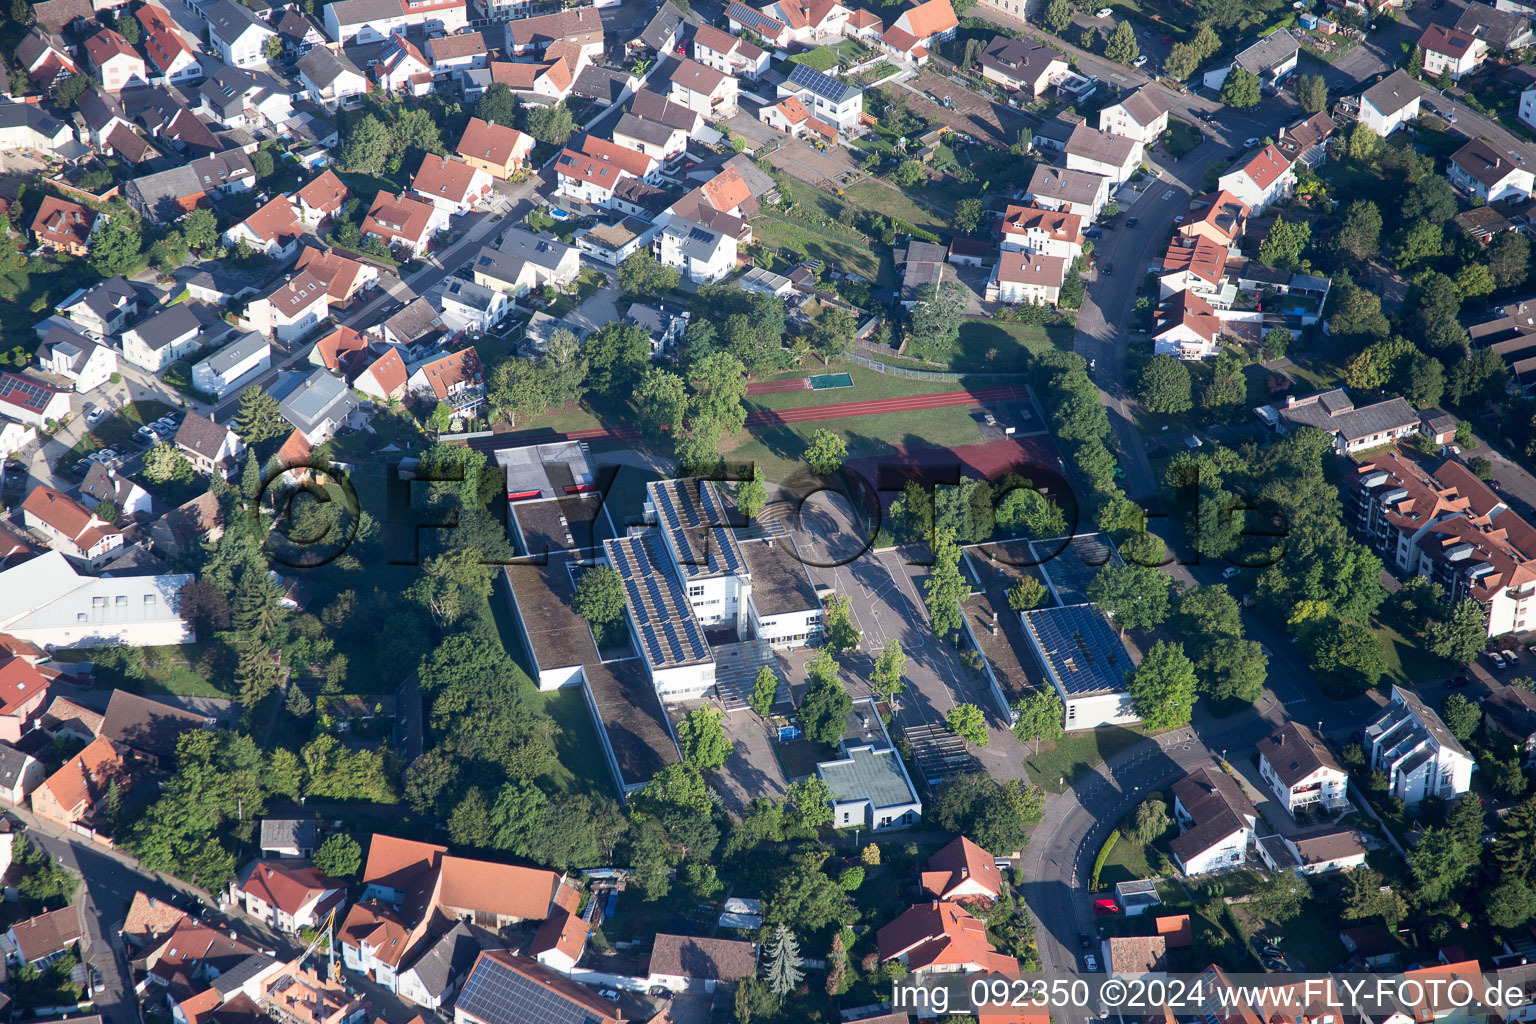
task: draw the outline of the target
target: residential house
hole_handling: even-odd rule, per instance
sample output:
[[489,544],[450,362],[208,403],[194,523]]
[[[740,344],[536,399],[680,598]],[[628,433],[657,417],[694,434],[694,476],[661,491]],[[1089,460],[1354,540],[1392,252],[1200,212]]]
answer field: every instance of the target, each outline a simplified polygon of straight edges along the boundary
[[895,59],[920,64],[925,63],[935,42],[953,38],[958,26],[958,20],[949,0],[926,0],[903,11],[881,36],[881,44],[886,53]]
[[589,135],[584,137],[580,149],[565,148],[556,159],[557,194],[594,205],[605,206],[611,202],[615,189],[623,177],[631,176],[650,181],[660,165],[653,156]]
[[276,260],[286,260],[292,256],[304,232],[304,225],[300,222],[292,201],[286,195],[278,194],[244,220],[229,227],[222,236],[223,244],[236,249],[241,243]]
[[1424,88],[1404,71],[1400,69],[1392,72],[1362,93],[1359,104],[1359,121],[1381,137],[1387,137],[1401,125],[1419,117]]
[[[692,58],[699,63],[734,77],[755,80],[768,68],[769,56],[763,49],[736,36],[707,24],[699,26],[695,31],[691,44]],[[824,1],[817,6],[847,11],[841,5]],[[783,3],[799,7],[801,0],[783,0]]]
[[655,936],[645,979],[647,988],[660,987],[671,993],[694,992],[713,992],[721,982],[732,984],[756,976],[758,951],[756,942],[723,938],[700,938],[662,933]]
[[1484,40],[1461,30],[1437,24],[1430,24],[1417,41],[1424,54],[1424,75],[1436,78],[1447,70],[1452,80],[1459,82],[1462,77],[1478,69],[1486,58],[1488,45]]
[[85,935],[80,906],[71,905],[60,909],[43,913],[13,924],[6,934],[11,950],[9,958],[16,966],[44,969],[78,944]]
[[258,66],[265,63],[264,49],[267,39],[275,37],[277,33],[249,7],[231,0],[216,0],[202,13],[207,25],[210,44],[225,64],[243,68]]
[[613,143],[628,149],[643,153],[662,163],[666,163],[682,157],[685,153],[689,139],[688,133],[680,128],[638,117],[630,113],[623,113],[613,128],[611,134]]
[[405,393],[409,375],[404,362],[397,350],[392,348],[364,368],[351,382],[352,388],[370,397],[383,401],[402,398]]
[[1160,86],[1146,85],[1124,96],[1119,101],[1099,109],[1098,127],[1101,132],[1127,137],[1146,147],[1155,144],[1167,129],[1170,106],[1167,95]]
[[571,43],[579,47],[589,59],[600,58],[604,50],[603,27],[600,16],[595,7],[577,7],[550,14],[511,21],[506,27],[504,51],[509,57],[518,58],[530,55],[541,55],[552,45],[558,42]]
[[192,383],[195,388],[220,400],[242,387],[271,366],[271,346],[259,333],[251,332],[245,334],[192,366]]
[[434,203],[410,193],[395,194],[382,190],[377,193],[362,226],[362,232],[365,237],[376,237],[392,248],[402,250],[414,257],[425,255],[433,235],[448,227],[448,215]]
[[629,113],[637,117],[682,129],[692,138],[699,138],[704,127],[704,119],[699,113],[671,100],[662,94],[649,89],[642,89],[635,92],[630,103]]
[[287,275],[266,293],[253,300],[246,308],[244,319],[250,330],[285,344],[299,339],[316,327],[328,316],[329,290],[326,284],[310,269]]
[[791,40],[806,47],[825,42],[834,42],[843,38],[843,30],[851,11],[835,0],[773,0],[761,8],[762,13],[784,24],[788,29]]
[[70,126],[48,115],[38,104],[0,100],[0,145],[9,151],[28,150],[54,154],[75,140],[75,134]]
[[692,26],[689,17],[669,0],[665,0],[636,39],[630,40],[626,47],[637,56],[657,57],[674,53],[684,39],[685,31]]
[[997,901],[1006,890],[1006,885],[992,855],[964,836],[960,836],[930,856],[920,876],[922,891],[938,900],[952,902],[981,901],[985,906]]
[[45,428],[51,423],[61,422],[69,413],[68,393],[33,377],[26,375],[7,372],[0,374],[0,416],[34,428]]
[[1467,793],[1474,764],[1472,757],[1445,725],[1437,713],[1411,691],[1394,684],[1389,704],[1364,730],[1364,741],[1369,769],[1386,773],[1389,781],[1388,792],[1402,799],[1410,807],[1417,806],[1427,795],[1450,799]]
[[309,859],[318,846],[317,823],[315,817],[303,818],[263,818],[260,833],[260,849],[263,858],[274,857],[280,859]]
[[877,932],[878,957],[882,963],[900,961],[914,977],[947,974],[968,974],[980,972],[1015,974],[1019,969],[1016,959],[997,952],[987,937],[985,924],[957,903],[934,901],[913,906]]
[[387,345],[396,346],[417,353],[433,351],[448,341],[448,331],[438,310],[427,298],[418,297],[369,330],[372,335]]
[[1297,123],[1281,129],[1275,145],[1293,165],[1300,164],[1314,171],[1327,161],[1327,143],[1337,128],[1337,124],[1328,113],[1321,111]]
[[58,674],[54,669],[38,667],[49,657],[42,650],[24,640],[0,633],[0,739],[9,744],[17,743],[36,726],[47,702],[50,681]]
[[111,348],[60,326],[55,326],[46,335],[36,351],[39,368],[73,381],[75,392],[84,393],[104,385],[117,370],[116,354]]
[[79,753],[68,760],[31,793],[30,800],[31,809],[34,814],[63,826],[88,825],[90,818],[112,784],[126,782],[126,766],[111,741],[104,737],[97,737]]
[[837,128],[813,116],[797,96],[790,95],[771,106],[761,106],[758,111],[759,118],[767,124],[796,138],[809,134],[830,143],[837,143],[839,136]]
[[346,884],[326,876],[315,867],[290,865],[282,862],[262,859],[249,863],[230,885],[228,894],[231,901],[247,914],[281,933],[295,935],[303,929],[315,929],[324,924],[325,917],[346,902]]
[[1101,175],[1043,164],[1036,166],[1024,197],[1039,206],[1055,210],[1064,209],[1088,221],[1093,220],[1108,202],[1111,184],[1109,179]]
[[566,976],[533,960],[505,950],[491,950],[480,953],[454,1004],[453,1024],[519,1024],[534,1017],[591,1024],[621,1024],[621,1011],[618,1005],[601,996],[592,988],[578,984]]
[[1294,817],[1301,811],[1317,809],[1329,814],[1348,806],[1348,776],[1314,730],[1291,720],[1274,733],[1259,742],[1259,771],[1281,806]]
[[323,19],[326,31],[332,41],[342,46],[371,44],[384,42],[395,32],[414,31],[426,36],[455,34],[464,30],[469,22],[466,0],[339,0],[324,6]]
[[1227,269],[1228,249],[1204,236],[1197,236],[1191,245],[1172,244],[1167,250],[1159,277],[1160,299],[1166,299],[1179,292],[1190,290],[1216,309],[1229,309],[1236,298],[1237,286],[1228,280]]
[[315,19],[295,8],[290,8],[282,12],[273,26],[282,43],[284,58],[289,61],[296,61],[318,46],[324,46],[327,41],[322,28]]
[[316,369],[308,374],[291,371],[280,373],[278,381],[269,391],[278,400],[283,417],[298,430],[311,445],[322,444],[344,427],[350,426],[359,406],[358,401],[342,381],[322,369]]
[[323,251],[306,245],[301,250],[294,269],[301,271],[308,271],[326,284],[328,301],[332,308],[346,307],[358,294],[374,287],[380,278],[377,266],[344,256],[335,250]]
[[675,311],[665,306],[656,306],[640,303],[633,303],[625,311],[624,322],[637,325],[646,331],[650,339],[652,356],[659,356],[674,348],[681,340],[691,315],[688,311]]
[[150,539],[153,550],[172,562],[178,561],[198,551],[203,544],[215,544],[225,531],[221,509],[217,499],[210,490],[205,492],[161,516],[150,528]]
[[82,502],[93,509],[102,502],[109,502],[116,507],[121,516],[130,519],[141,514],[146,517],[152,516],[152,500],[149,493],[132,480],[116,473],[100,463],[93,463],[82,482],[80,491]]
[[526,161],[534,146],[534,140],[529,136],[511,127],[472,117],[455,150],[466,163],[500,180],[505,180],[522,170]]
[[[469,928],[463,921],[458,921],[421,955],[398,975],[396,993],[408,1002],[442,1012],[451,1000],[478,958],[481,950]],[[576,922],[585,929],[585,922],[573,915],[562,915],[564,920]]]
[[189,460],[197,472],[207,475],[217,471],[223,476],[227,476],[246,446],[229,426],[218,424],[198,412],[188,412],[179,427],[173,442]]
[[345,54],[323,47],[315,47],[299,59],[296,68],[300,81],[311,100],[326,107],[334,107],[367,94],[370,88],[369,80]]
[[1284,842],[1296,862],[1295,871],[1303,876],[1350,870],[1365,865],[1367,852],[1360,835],[1355,829],[1346,827],[1326,827],[1319,829],[1283,836]]
[[503,236],[500,248],[483,247],[472,264],[473,279],[477,284],[509,293],[515,298],[544,287],[566,288],[573,283],[580,270],[580,253],[576,248],[552,239],[547,239],[518,228],[508,230]]
[[1529,18],[1517,13],[1500,9],[1488,4],[1476,3],[1467,6],[1462,12],[1455,26],[1457,31],[1470,35],[1485,43],[1490,51],[1497,53],[1505,53],[1531,46],[1536,40]]
[[58,307],[61,313],[79,325],[83,331],[99,341],[120,331],[128,317],[138,312],[139,300],[137,291],[124,277],[118,275],[100,282],[84,292],[68,298]]
[[305,185],[292,194],[291,199],[301,222],[310,228],[318,228],[333,220],[342,210],[350,194],[346,186],[333,170],[326,169]]
[[1219,768],[1200,767],[1181,778],[1173,787],[1173,812],[1181,831],[1169,843],[1175,861],[1186,875],[1192,876],[1242,865],[1255,838],[1257,811],[1242,789],[1241,783]]
[[28,801],[31,793],[41,784],[45,777],[44,765],[40,760],[17,749],[8,743],[0,743],[0,803],[16,806],[25,805]]
[[734,270],[737,262],[737,240],[732,236],[678,216],[672,216],[653,241],[653,255],[665,266],[679,268],[690,280],[700,283],[716,282]]
[[1484,732],[1488,739],[1503,746],[1512,743],[1521,756],[1522,763],[1528,763],[1536,752],[1536,695],[1519,687],[1507,686],[1498,689],[1482,703]]
[[279,127],[294,115],[291,87],[262,70],[249,70],[233,67],[225,67],[220,69],[198,87],[199,107],[218,123],[228,128],[261,127]]
[[843,132],[847,132],[857,125],[863,110],[862,90],[857,86],[814,69],[804,64],[796,63],[791,69],[787,80],[778,84],[775,91],[779,100],[793,95],[813,116]]
[[1300,42],[1288,29],[1282,28],[1258,40],[1237,54],[1231,63],[1205,73],[1203,83],[1207,89],[1220,90],[1233,68],[1240,67],[1260,78],[1262,87],[1275,91],[1281,81],[1295,69],[1299,60]]
[[50,547],[68,557],[93,569],[105,561],[109,553],[122,546],[124,539],[122,532],[73,499],[53,488],[39,485],[29,492],[21,506],[23,523],[48,538]]
[[35,26],[27,32],[18,45],[14,54],[17,65],[27,76],[31,84],[41,92],[49,94],[66,79],[80,73],[80,69],[70,54],[68,46],[60,37],[52,35]]
[[1222,331],[1220,320],[1210,304],[1193,291],[1185,290],[1175,293],[1155,309],[1153,336],[1155,353],[1173,355],[1182,359],[1202,359],[1215,354]]
[[407,384],[408,392],[419,399],[439,404],[446,403],[457,413],[473,410],[483,404],[485,399],[484,372],[475,349],[471,346],[459,351],[445,354],[411,368]]
[[1271,415],[1263,418],[1282,434],[1293,426],[1307,426],[1322,430],[1333,436],[1336,449],[1341,455],[1389,444],[1417,431],[1419,426],[1418,413],[1404,398],[1393,398],[1357,408],[1344,387],[1304,396],[1287,395],[1284,404],[1271,407]]
[[1055,305],[1059,299],[1059,292],[1072,261],[1059,256],[1005,249],[1000,254],[986,289],[987,300],[1014,304]]
[[123,332],[121,339],[123,358],[129,363],[153,373],[158,373],[174,362],[196,351],[204,344],[228,332],[227,326],[219,322],[212,332],[205,333],[203,322],[187,302],[164,308],[164,309]]
[[150,4],[143,4],[134,13],[143,30],[143,47],[154,69],[154,76],[159,83],[174,83],[194,81],[203,76],[203,69],[195,54],[183,39],[179,30],[163,8]]
[[150,85],[145,62],[135,49],[117,32],[108,28],[102,28],[85,41],[86,53],[104,90],[115,93],[127,88],[144,87]]
[[1536,186],[1536,175],[1516,161],[1514,157],[1495,149],[1480,137],[1469,141],[1451,156],[1446,174],[1453,184],[1487,203],[1503,200],[1522,201],[1529,198]]
[[734,114],[737,104],[737,83],[735,77],[692,60],[684,58],[668,66],[669,98],[708,119],[720,119]]
[[487,67],[490,60],[486,41],[481,32],[467,32],[456,35],[433,37],[426,41],[423,52],[430,62],[433,76],[439,76],[462,70]]
[[1051,85],[1069,70],[1065,54],[1048,45],[1006,36],[998,35],[993,38],[977,59],[983,78],[996,83],[1007,89],[1021,92],[1031,101],[1038,100]]
[[1065,147],[1067,169],[1105,176],[1110,179],[1111,186],[1116,186],[1128,180],[1139,167],[1143,154],[1143,145],[1133,137],[1106,133],[1081,124],[1073,131]]
[[90,238],[104,220],[102,216],[84,206],[46,194],[30,227],[34,238],[41,248],[80,257],[88,256]]
[[431,91],[433,86],[433,76],[430,62],[422,52],[400,32],[390,35],[377,61],[370,69],[373,79],[386,94],[418,97]]
[[1182,223],[1176,227],[1176,234],[1187,243],[1204,237],[1226,249],[1235,245],[1244,233],[1248,216],[1251,211],[1248,205],[1229,192],[1219,191],[1198,196],[1191,200],[1190,208]]
[[[539,62],[517,62],[493,61],[490,66],[491,79],[493,83],[505,85],[515,93],[524,93],[543,98],[545,102],[554,102],[564,99],[573,87],[578,72],[570,61],[563,59]],[[555,47],[565,44],[552,44],[550,53],[555,53]],[[567,56],[574,50],[564,50]]]
[[743,30],[751,31],[776,50],[782,50],[793,43],[792,33],[784,23],[769,15],[749,6],[740,0],[729,0],[725,10],[729,31],[734,35],[740,35]]
[[358,365],[372,357],[368,338],[353,328],[343,325],[337,327],[330,333],[320,338],[310,350],[308,360],[311,365],[321,366],[345,378],[355,372]]
[[442,212],[449,215],[468,213],[491,195],[494,185],[492,177],[486,172],[468,163],[444,158],[432,153],[426,153],[412,183],[412,191],[428,200]]
[[446,325],[456,335],[472,332],[477,334],[491,330],[502,322],[512,311],[512,303],[506,293],[457,277],[449,277],[440,282],[432,292]]
[[1218,187],[1248,206],[1252,213],[1260,213],[1270,204],[1288,196],[1295,182],[1295,174],[1289,159],[1275,145],[1266,145],[1240,166],[1222,174],[1218,180]]

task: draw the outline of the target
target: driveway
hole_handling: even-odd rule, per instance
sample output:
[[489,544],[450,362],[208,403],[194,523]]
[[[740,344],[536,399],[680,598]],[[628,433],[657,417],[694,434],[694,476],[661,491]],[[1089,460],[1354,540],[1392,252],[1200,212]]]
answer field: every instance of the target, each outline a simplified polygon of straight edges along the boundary
[[566,320],[581,327],[589,333],[619,319],[618,303],[620,296],[614,277],[600,267],[594,267],[589,262],[587,266],[598,270],[603,276],[604,280],[602,286],[567,315]]

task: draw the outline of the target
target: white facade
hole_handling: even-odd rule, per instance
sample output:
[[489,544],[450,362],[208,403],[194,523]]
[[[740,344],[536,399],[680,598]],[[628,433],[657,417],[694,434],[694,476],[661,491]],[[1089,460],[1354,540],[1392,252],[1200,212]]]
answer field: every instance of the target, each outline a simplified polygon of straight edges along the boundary
[[271,366],[271,346],[263,339],[253,344],[251,335],[238,340],[192,366],[192,382],[194,387],[219,399],[244,385]]
[[117,372],[117,354],[105,345],[95,345],[78,366],[66,354],[55,350],[50,351],[47,358],[41,358],[39,364],[41,368],[73,380],[76,392],[83,393],[91,391],[107,383],[113,373]]
[[1320,807],[1326,810],[1335,810],[1347,805],[1348,775],[1341,770],[1321,766],[1288,787],[1266,757],[1261,754],[1259,768],[1260,774],[1282,807],[1293,817],[1297,811]]
[[722,279],[734,270],[737,262],[737,240],[728,235],[700,227],[675,217],[658,235],[655,241],[655,256],[662,265],[680,269],[690,280],[700,283],[708,283]]
[[121,335],[123,357],[129,363],[156,374],[184,356],[196,351],[200,343],[200,333],[196,330],[192,330],[170,341],[157,349],[150,346],[137,332],[137,328],[132,328]]
[[1518,108],[1518,118],[1529,127],[1536,131],[1536,85],[1527,88],[1521,93]]
[[285,343],[302,337],[321,323],[328,314],[328,291],[320,287],[312,295],[306,304],[291,309],[267,295],[252,301],[246,309],[245,318],[252,330]]
[[1153,145],[1167,129],[1169,115],[1166,109],[1146,124],[1142,124],[1126,108],[1121,102],[1100,109],[1098,127],[1100,131],[1133,139],[1144,147]]
[[194,642],[195,634],[177,613],[177,596],[183,586],[194,578],[187,573],[156,576],[98,578],[78,575],[59,551],[52,551],[0,574],[0,630],[37,646],[69,649],[121,644],[132,646],[171,646]]
[[1389,776],[1389,793],[1403,799],[1408,806],[1415,806],[1429,795],[1450,799],[1468,792],[1475,762],[1462,745],[1454,738],[1436,713],[1409,691],[1394,685],[1391,701],[1376,720],[1364,730],[1370,769],[1384,771]]
[[209,38],[211,44],[224,62],[237,67],[246,68],[265,64],[264,48],[266,40],[275,36],[275,32],[260,25],[250,24],[244,26],[233,39],[227,39],[213,26],[209,25]]
[[1214,843],[1198,855],[1192,855],[1189,860],[1180,862],[1185,875],[1194,876],[1214,871],[1240,866],[1245,859],[1247,850],[1253,839],[1253,829],[1245,825],[1237,828],[1230,834]]

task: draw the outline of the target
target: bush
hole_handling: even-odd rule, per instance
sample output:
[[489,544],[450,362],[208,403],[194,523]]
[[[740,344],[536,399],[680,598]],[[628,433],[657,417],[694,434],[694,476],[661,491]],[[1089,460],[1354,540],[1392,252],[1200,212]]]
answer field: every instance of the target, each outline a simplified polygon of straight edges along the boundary
[[1120,837],[1120,830],[1116,829],[1111,831],[1097,855],[1093,866],[1090,883],[1090,891],[1098,891],[1100,887],[1100,875],[1102,870]]

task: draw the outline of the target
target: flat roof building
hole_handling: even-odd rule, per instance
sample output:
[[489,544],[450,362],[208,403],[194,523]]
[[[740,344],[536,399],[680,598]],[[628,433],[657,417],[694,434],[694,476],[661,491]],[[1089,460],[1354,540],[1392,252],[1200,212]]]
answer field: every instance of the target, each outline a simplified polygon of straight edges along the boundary
[[1127,687],[1132,663],[1116,632],[1099,609],[1089,603],[1029,611],[1021,613],[1029,641],[1046,674],[1062,698],[1065,708],[1065,728],[1069,731],[1138,722]]

